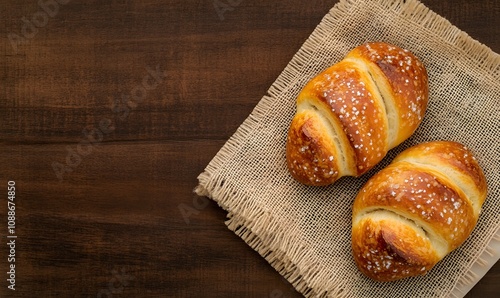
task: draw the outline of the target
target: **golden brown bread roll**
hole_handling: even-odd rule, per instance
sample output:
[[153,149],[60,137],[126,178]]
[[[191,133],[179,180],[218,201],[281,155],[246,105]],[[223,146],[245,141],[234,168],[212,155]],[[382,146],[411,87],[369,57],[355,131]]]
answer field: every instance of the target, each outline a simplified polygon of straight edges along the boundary
[[464,146],[458,143],[445,141],[439,141],[417,145],[399,154],[390,165],[373,176],[364,186],[356,197],[353,208],[352,245],[354,259],[361,272],[376,281],[391,281],[407,277],[425,274],[439,261],[465,241],[475,226],[487,192],[486,179],[473,154]]
[[293,119],[288,133],[286,150],[287,166],[293,177],[300,182],[309,185],[329,185],[342,176],[359,176],[381,161],[388,151],[412,135],[422,120],[427,106],[428,98],[428,79],[426,70],[422,63],[411,53],[398,47],[384,43],[378,42],[364,44],[353,49],[343,60],[322,72],[308,83],[299,94],[297,100],[297,113]]

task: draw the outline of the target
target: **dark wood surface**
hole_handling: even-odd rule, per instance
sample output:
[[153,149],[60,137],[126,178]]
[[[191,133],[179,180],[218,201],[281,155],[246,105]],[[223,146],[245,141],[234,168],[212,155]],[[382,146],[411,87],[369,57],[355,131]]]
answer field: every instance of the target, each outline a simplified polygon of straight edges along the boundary
[[[225,212],[210,200],[193,195],[197,176],[247,116],[315,27],[336,1],[278,1],[212,0],[194,1],[168,0],[58,1],[43,0],[45,10],[35,0],[5,1],[1,3],[0,112],[0,187],[1,241],[7,244],[7,180],[16,182],[15,262],[16,291],[8,290],[7,274],[3,273],[0,284],[0,297],[296,297],[300,296],[267,262],[224,226]],[[500,5],[499,1],[423,0],[426,5],[481,42],[500,53]],[[500,266],[498,262],[470,293],[469,297],[497,297],[500,290]],[[0,245],[0,272],[9,271],[8,244]]]

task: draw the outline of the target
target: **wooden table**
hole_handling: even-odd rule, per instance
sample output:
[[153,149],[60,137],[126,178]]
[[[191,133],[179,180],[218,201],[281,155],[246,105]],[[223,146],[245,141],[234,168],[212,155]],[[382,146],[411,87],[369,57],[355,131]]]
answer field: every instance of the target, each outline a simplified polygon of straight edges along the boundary
[[[112,1],[23,0],[2,2],[0,112],[0,184],[4,190],[0,211],[3,226],[0,235],[5,243],[7,230],[7,182],[15,180],[15,257],[16,291],[8,290],[5,272],[0,283],[0,297],[297,297],[301,296],[265,260],[224,226],[225,212],[213,202],[193,194],[198,175],[250,112],[311,32],[336,1],[263,1],[226,0]],[[479,41],[500,53],[500,2],[493,0],[423,0],[425,4]],[[470,293],[469,297],[496,297],[500,290],[500,266],[498,262]],[[1,272],[10,270],[7,258],[10,248],[5,244],[0,246]]]

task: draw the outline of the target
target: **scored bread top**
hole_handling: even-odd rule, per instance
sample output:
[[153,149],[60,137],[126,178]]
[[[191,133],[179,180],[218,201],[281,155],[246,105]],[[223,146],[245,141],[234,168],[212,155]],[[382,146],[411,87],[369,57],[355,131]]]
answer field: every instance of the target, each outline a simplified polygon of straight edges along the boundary
[[[477,223],[481,207],[485,199],[487,190],[485,176],[471,151],[461,144],[449,141],[436,141],[417,145],[400,153],[391,164],[370,178],[357,195],[352,208],[353,214],[352,241],[353,255],[359,269],[368,276],[378,281],[388,281],[426,273],[440,260],[463,243],[467,239]],[[398,262],[385,262],[382,257],[388,255]],[[385,264],[378,267],[371,266],[375,262]]]
[[[310,185],[329,185],[342,176],[360,176],[380,162],[389,150],[410,136],[418,126],[422,119],[427,105],[427,74],[422,64],[410,53],[400,48],[384,43],[367,43],[352,50],[345,59],[327,69],[308,82],[297,97],[297,112],[291,124],[287,140],[287,164],[291,174],[299,182]],[[336,174],[318,179],[318,168],[323,170],[335,168]],[[327,166],[322,162],[323,156],[317,156],[318,152],[334,159],[335,167]],[[313,143],[321,147],[304,146],[307,143]],[[307,114],[307,122],[302,114]],[[315,154],[309,151],[314,147]],[[327,146],[324,142],[333,142]],[[332,150],[328,155],[325,150]],[[310,133],[313,126],[314,134]]]
[[349,52],[345,60],[351,61],[356,61],[365,66],[368,73],[375,83],[386,105],[389,121],[389,128],[390,148],[395,147],[411,135],[419,125],[424,116],[428,100],[428,76],[424,66],[410,51],[394,46],[379,42],[377,43],[367,43],[356,48]]
[[441,257],[459,245],[466,239],[476,223],[476,218],[474,211],[465,194],[446,178],[439,177],[413,164],[402,162],[392,164],[371,178],[358,195],[353,206],[354,221],[360,216],[370,216],[370,213],[379,210],[385,210],[393,212],[413,222],[424,230],[435,245],[444,248],[439,250]]
[[394,162],[404,161],[424,167],[434,172],[438,172],[446,174],[451,181],[463,191],[473,207],[475,215],[477,216],[486,197],[487,193],[487,186],[485,176],[474,155],[467,147],[459,143],[450,141],[434,141],[420,144],[406,150],[395,158]]
[[367,171],[382,159],[388,150],[387,137],[387,121],[383,104],[378,97],[373,85],[366,77],[366,73],[359,71],[354,64],[343,61],[329,68],[311,81],[306,85],[297,100],[298,107],[303,107],[306,102],[310,106],[317,106],[319,111],[330,123],[339,124],[342,129],[339,133],[346,136],[340,139],[345,145],[340,145],[341,149],[353,151],[355,159],[354,168],[349,169],[352,174],[359,175]]

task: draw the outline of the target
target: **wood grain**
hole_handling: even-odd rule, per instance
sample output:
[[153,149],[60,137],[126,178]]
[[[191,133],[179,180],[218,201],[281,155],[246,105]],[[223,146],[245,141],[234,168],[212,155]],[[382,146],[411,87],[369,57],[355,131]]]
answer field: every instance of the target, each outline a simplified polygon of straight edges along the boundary
[[[16,181],[16,292],[8,290],[5,275],[0,285],[0,297],[301,297],[298,293],[261,257],[224,226],[225,212],[214,203],[193,194],[197,176],[251,111],[305,40],[336,1],[245,1],[181,0],[43,1],[1,1],[0,96],[0,185],[6,186],[8,180]],[[500,5],[499,1],[423,0],[425,4],[480,41],[500,53]],[[498,262],[467,296],[496,297],[499,291],[500,266]],[[1,270],[8,271],[8,247],[0,247]],[[2,206],[0,213],[5,226],[7,208]],[[30,23],[40,25],[30,32]],[[6,226],[0,234],[5,241]],[[224,3],[229,10],[218,10]]]

